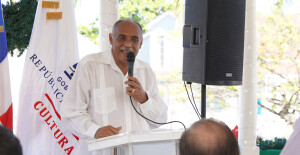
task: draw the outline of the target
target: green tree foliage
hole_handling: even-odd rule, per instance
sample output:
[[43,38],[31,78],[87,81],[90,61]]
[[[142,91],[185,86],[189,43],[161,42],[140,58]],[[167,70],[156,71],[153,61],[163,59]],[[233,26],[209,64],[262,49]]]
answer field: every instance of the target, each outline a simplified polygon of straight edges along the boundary
[[292,125],[299,116],[300,110],[300,71],[299,73],[300,63],[300,15],[287,15],[282,11],[284,2],[283,0],[279,0],[273,9],[272,14],[265,16],[258,14],[258,22],[260,23],[258,29],[259,38],[258,47],[258,86],[261,91],[257,97],[272,103],[272,107],[264,104],[260,104],[262,107],[279,116],[287,122],[287,123]]
[[[140,23],[143,28],[144,32],[146,32],[147,31],[145,27],[149,22],[166,11],[169,10],[175,11],[176,15],[180,16],[178,17],[183,17],[183,6],[184,0],[173,0],[168,3],[164,0],[145,0],[141,1],[137,0],[120,0],[119,3],[119,19],[124,19],[129,18],[134,20]],[[99,44],[98,37],[99,33],[97,25],[98,17],[95,21],[88,26],[82,26],[82,25],[77,27],[79,33],[89,38],[93,43],[98,44]],[[182,19],[184,18],[179,18]]]
[[176,3],[168,3],[164,0],[120,0],[119,3],[119,15],[120,19],[130,18],[140,23],[143,28],[145,33],[145,25],[158,16],[167,10],[175,10],[176,6]]
[[77,29],[79,32],[81,34],[85,36],[91,41],[95,44],[98,45],[99,45],[98,37],[99,35],[99,30],[97,26],[95,25],[98,24],[98,17],[95,21],[90,24],[88,25],[90,26],[84,26],[82,25],[77,27]]
[[12,57],[14,54],[14,49],[18,49],[20,52],[17,56],[21,56],[26,48],[27,48],[30,39],[34,21],[37,4],[37,0],[21,0],[17,3],[11,2],[7,2],[7,4],[3,5],[2,4],[3,10],[3,15],[4,19],[7,38],[8,51],[11,55]]

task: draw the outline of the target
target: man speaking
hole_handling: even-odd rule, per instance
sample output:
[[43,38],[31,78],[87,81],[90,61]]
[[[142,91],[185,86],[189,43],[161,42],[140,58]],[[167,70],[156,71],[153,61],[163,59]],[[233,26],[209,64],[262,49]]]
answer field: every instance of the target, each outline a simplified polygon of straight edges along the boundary
[[[73,78],[69,89],[61,106],[61,110],[62,120],[68,128],[81,138],[100,138],[115,135],[122,132],[127,132],[141,130],[148,130],[159,126],[146,120],[137,114],[133,108],[130,99],[131,96],[133,104],[140,113],[151,120],[157,122],[166,122],[167,118],[167,107],[160,96],[155,75],[149,65],[137,59],[134,63],[133,76],[128,76],[127,54],[132,51],[136,57],[143,43],[142,33],[142,28],[139,23],[129,19],[119,20],[114,24],[112,32],[109,36],[111,46],[111,50],[89,55],[83,58],[78,64],[76,72]],[[108,150],[101,150],[103,154],[109,153]],[[87,151],[87,148],[79,148],[82,149]]]

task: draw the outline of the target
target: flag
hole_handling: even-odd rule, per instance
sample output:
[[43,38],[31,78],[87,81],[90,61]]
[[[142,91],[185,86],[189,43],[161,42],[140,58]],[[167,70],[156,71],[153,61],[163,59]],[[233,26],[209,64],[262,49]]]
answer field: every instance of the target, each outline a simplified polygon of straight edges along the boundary
[[59,0],[53,1],[39,0],[36,13],[31,37],[26,56],[20,91],[17,130],[17,136],[20,140],[23,150],[24,155],[49,155],[74,154],[78,145],[78,138],[66,129],[61,122],[60,105],[63,101],[73,75],[74,75],[79,57],[78,50],[77,35],[73,0]]
[[[9,75],[9,67],[7,53],[8,53],[7,48],[6,36],[4,23],[2,9],[0,5],[0,126],[1,124],[12,130],[13,128],[13,110],[11,96],[10,76]],[[0,4],[1,4],[1,0],[0,0]]]

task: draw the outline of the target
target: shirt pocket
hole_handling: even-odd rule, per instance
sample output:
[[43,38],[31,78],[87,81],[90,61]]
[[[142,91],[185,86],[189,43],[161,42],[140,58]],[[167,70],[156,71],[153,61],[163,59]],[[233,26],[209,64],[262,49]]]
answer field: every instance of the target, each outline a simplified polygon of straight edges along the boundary
[[92,90],[91,99],[91,103],[94,105],[95,111],[96,112],[100,114],[107,114],[115,110],[116,110],[116,106],[115,91],[114,87],[108,87],[106,88],[94,89]]

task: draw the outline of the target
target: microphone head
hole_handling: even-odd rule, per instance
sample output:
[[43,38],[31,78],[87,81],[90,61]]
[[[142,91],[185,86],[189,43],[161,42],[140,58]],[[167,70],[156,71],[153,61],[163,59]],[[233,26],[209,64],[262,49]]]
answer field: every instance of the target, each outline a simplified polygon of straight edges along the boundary
[[127,61],[130,62],[134,62],[135,60],[135,54],[133,52],[129,52],[127,55]]

